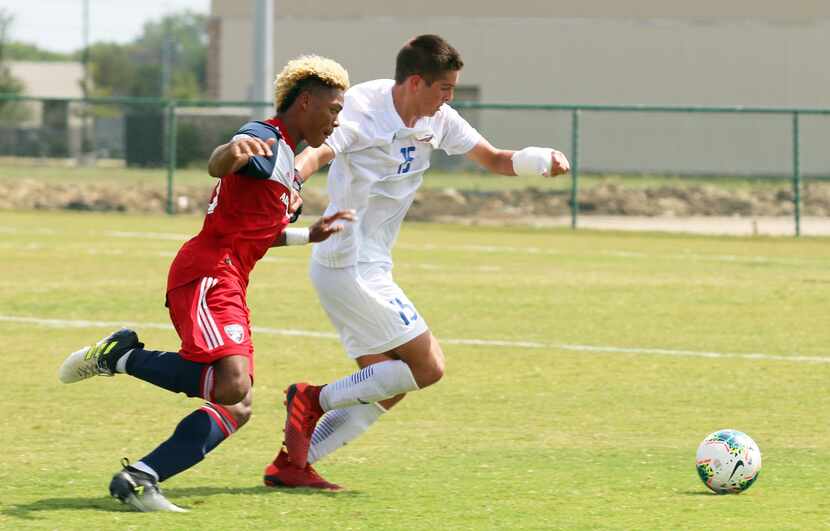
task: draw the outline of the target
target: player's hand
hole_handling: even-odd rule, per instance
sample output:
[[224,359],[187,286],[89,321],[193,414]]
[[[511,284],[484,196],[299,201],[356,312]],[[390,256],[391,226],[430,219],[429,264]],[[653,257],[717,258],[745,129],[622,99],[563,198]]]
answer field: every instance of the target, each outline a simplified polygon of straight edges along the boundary
[[290,192],[290,198],[288,210],[289,217],[291,223],[295,222],[299,217],[302,212],[303,199],[300,193],[292,188]]
[[230,147],[232,155],[236,163],[246,164],[251,157],[256,156],[271,157],[273,154],[271,147],[276,144],[276,138],[271,138],[265,141],[261,139],[252,137],[245,137],[232,141]]
[[554,177],[560,175],[567,173],[570,169],[570,164],[566,156],[561,152],[553,149],[552,155],[551,170],[548,176]]
[[303,199],[301,194],[304,182],[301,178],[297,169],[295,167],[294,172],[294,177],[290,192],[290,197],[288,209],[289,218],[289,222],[292,223],[296,222],[299,218],[302,212]]
[[334,223],[339,220],[350,221],[356,221],[356,212],[353,210],[346,210],[344,211],[339,211],[329,216],[324,216],[320,218],[313,224],[309,228],[309,242],[314,243],[322,242],[327,239],[332,235],[343,230],[345,226]]

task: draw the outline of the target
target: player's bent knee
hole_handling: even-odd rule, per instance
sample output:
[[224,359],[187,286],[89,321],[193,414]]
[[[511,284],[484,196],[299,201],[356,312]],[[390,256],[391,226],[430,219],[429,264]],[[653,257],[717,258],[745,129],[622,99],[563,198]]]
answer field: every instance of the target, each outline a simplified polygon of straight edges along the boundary
[[245,375],[244,377],[226,379],[220,382],[217,381],[214,386],[213,401],[223,405],[234,405],[242,402],[251,389],[249,376]]
[[439,347],[437,350],[433,350],[431,354],[429,363],[421,371],[421,379],[423,383],[419,380],[418,383],[421,388],[434,384],[441,380],[445,371],[445,360],[442,352]]
[[223,358],[219,360],[214,364],[215,374],[215,381],[213,391],[212,399],[216,402],[223,405],[233,405],[243,401],[248,394],[251,388],[251,383],[248,368],[248,360],[243,356],[235,355]]
[[252,408],[250,403],[246,403],[243,401],[233,406],[229,409],[237,424],[237,430],[243,426],[250,420],[252,413]]
[[428,331],[395,350],[396,354],[409,366],[418,388],[422,388],[435,384],[443,377],[445,364],[444,354],[438,342],[431,333]]
[[420,365],[416,367],[411,367],[414,379],[419,389],[435,384],[444,376],[444,366],[443,359],[433,359],[428,363]]
[[441,380],[444,374],[444,370],[443,365],[439,366],[435,365],[425,369],[425,370],[420,371],[416,378],[419,388],[423,388],[434,384]]
[[237,430],[247,423],[252,414],[252,391],[251,388],[242,400],[235,404],[231,405],[225,405],[223,410],[228,412],[232,417]]

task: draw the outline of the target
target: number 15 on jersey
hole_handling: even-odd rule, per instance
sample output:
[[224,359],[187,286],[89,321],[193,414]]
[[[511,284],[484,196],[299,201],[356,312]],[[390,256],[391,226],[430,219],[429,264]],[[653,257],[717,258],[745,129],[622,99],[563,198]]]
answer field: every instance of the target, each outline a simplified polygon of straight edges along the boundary
[[408,173],[410,169],[411,163],[414,159],[414,153],[416,148],[413,145],[408,147],[404,147],[400,149],[403,161],[399,166],[398,170],[398,174]]

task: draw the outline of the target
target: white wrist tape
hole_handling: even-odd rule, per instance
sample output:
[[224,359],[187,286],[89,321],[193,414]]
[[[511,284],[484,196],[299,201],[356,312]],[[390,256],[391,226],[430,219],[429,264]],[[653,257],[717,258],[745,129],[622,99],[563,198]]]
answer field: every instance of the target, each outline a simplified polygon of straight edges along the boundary
[[309,243],[309,228],[287,228],[284,230],[285,238],[285,245],[304,245]]
[[511,158],[513,166],[514,173],[519,176],[550,175],[553,149],[549,148],[533,147],[527,147],[514,153]]

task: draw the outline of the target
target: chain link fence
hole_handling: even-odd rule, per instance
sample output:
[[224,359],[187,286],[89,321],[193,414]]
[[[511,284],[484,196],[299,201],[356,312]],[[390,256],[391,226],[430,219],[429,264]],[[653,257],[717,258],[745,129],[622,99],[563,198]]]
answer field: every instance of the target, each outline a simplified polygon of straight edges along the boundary
[[[442,203],[449,209],[478,202],[504,212],[519,212],[529,218],[567,216],[575,229],[586,216],[739,217],[748,219],[791,216],[793,235],[801,234],[802,217],[830,218],[830,151],[825,148],[830,135],[830,109],[568,105],[500,105],[458,101],[454,107],[495,146],[517,149],[527,145],[551,145],[565,152],[573,162],[570,179],[503,179],[486,176],[467,159],[436,152],[426,179],[427,187],[456,189],[455,205],[446,193]],[[66,169],[67,181],[79,180],[78,172],[92,173],[89,168],[114,168],[113,175],[129,175],[131,171],[153,172],[164,191],[164,209],[169,213],[185,210],[174,186],[189,168],[202,168],[214,147],[228,140],[240,125],[271,105],[266,102],[179,101],[142,98],[57,99],[0,95],[0,170],[8,177],[21,175],[20,167],[52,164]]]

